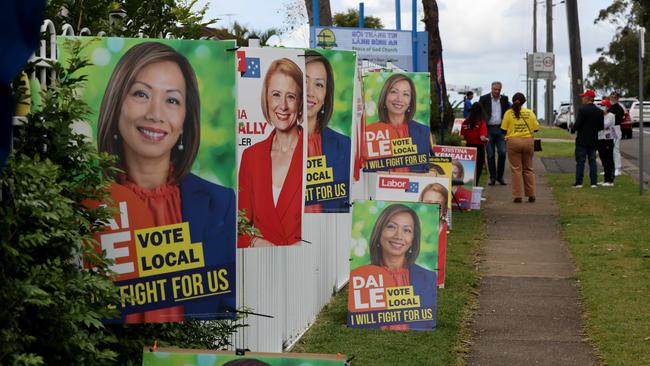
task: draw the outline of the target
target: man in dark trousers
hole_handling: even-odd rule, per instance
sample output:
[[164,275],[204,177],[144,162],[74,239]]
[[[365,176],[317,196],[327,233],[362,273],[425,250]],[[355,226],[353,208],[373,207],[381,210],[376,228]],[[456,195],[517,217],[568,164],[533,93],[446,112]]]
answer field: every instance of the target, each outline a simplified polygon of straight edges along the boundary
[[596,95],[593,90],[589,89],[581,94],[583,106],[578,111],[575,123],[572,128],[572,133],[577,132],[575,143],[576,176],[574,188],[582,188],[584,172],[585,161],[588,156],[589,162],[589,171],[591,186],[593,188],[597,187],[597,177],[596,154],[598,135],[598,131],[603,130],[604,126],[604,115],[602,110],[594,105],[593,101]]
[[[498,81],[494,81],[491,85],[491,92],[480,97],[479,102],[483,109],[488,128],[487,160],[490,179],[488,185],[494,185],[496,180],[502,185],[507,185],[503,178],[506,156],[506,142],[500,128],[503,117],[505,113],[510,107],[507,96],[501,95],[502,83]],[[495,153],[498,153],[498,159],[495,165]]]

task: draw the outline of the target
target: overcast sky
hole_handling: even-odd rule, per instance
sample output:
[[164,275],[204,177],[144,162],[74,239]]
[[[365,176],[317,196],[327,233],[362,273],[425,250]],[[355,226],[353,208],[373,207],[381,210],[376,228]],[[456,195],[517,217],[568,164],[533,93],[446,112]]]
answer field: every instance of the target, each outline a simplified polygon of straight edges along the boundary
[[[504,84],[503,93],[510,96],[518,91],[526,92],[525,79],[526,75],[525,54],[533,50],[533,0],[438,0],[440,15],[440,27],[447,84],[481,87],[486,94],[492,80],[501,80]],[[274,27],[279,28],[285,25],[286,4],[292,0],[199,0],[200,4],[210,3],[209,17],[222,18],[216,25],[227,26],[236,21],[252,29],[263,30]],[[587,77],[588,65],[597,59],[596,48],[607,46],[615,31],[613,26],[601,23],[593,24],[598,12],[610,4],[611,0],[578,1],[583,62],[583,75]],[[569,101],[569,55],[567,31],[566,9],[564,4],[557,4],[553,9],[553,40],[556,57],[555,109],[563,101]],[[386,29],[395,29],[395,0],[366,0],[364,4],[365,14],[381,18]],[[285,46],[306,47],[308,40],[307,25],[274,41]],[[538,0],[538,51],[546,51],[546,13],[545,1]],[[402,20],[402,30],[411,30],[411,1],[401,0]],[[359,1],[345,0],[330,0],[333,14],[350,8],[358,9]],[[538,89],[539,116],[543,117],[543,95],[545,82],[540,81]],[[418,10],[421,20],[422,4],[418,0]],[[424,24],[418,21],[418,30],[424,30]]]

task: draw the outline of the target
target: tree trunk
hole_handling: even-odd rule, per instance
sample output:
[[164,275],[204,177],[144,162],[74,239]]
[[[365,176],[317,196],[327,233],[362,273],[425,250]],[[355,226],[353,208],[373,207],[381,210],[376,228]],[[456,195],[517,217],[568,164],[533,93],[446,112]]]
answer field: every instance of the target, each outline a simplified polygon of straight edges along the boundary
[[577,111],[580,106],[580,99],[579,95],[583,90],[582,58],[581,51],[581,46],[579,26],[578,9],[576,0],[567,0],[565,5],[567,14],[568,30],[571,66],[571,85],[572,103],[574,107],[574,118],[577,114]]
[[[424,15],[425,30],[428,32],[428,53],[429,63],[428,67],[431,77],[431,119],[430,123],[431,131],[435,132],[439,131],[442,122],[446,122],[445,126],[450,126],[453,121],[453,112],[450,107],[444,77],[444,67],[440,68],[440,75],[438,75],[438,63],[442,61],[442,44],[439,29],[439,14],[436,0],[422,0]],[[439,91],[442,95],[442,100],[444,111],[443,117],[439,112],[440,98]]]
[[[329,0],[319,0],[319,25],[324,26],[332,26],[332,14]],[[313,18],[312,0],[305,0],[305,4],[307,9],[309,20],[309,24],[314,25]]]

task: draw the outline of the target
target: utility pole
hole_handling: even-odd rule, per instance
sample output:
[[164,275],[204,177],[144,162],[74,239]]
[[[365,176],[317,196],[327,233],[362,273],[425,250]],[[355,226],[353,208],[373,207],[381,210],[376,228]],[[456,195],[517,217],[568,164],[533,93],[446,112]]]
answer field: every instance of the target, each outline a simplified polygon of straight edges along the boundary
[[[546,36],[546,52],[551,53],[553,52],[553,44],[552,9],[553,7],[552,0],[546,0],[546,25],[547,31]],[[553,114],[553,85],[554,81],[552,77],[546,80],[546,93],[545,116],[545,121],[547,125],[551,124],[553,122],[551,121]]]
[[645,43],[645,28],[641,27],[638,32],[639,38],[639,173],[640,195],[643,195],[644,179],[644,113],[644,98],[643,94],[644,88],[644,75],[643,71],[644,65]]
[[581,45],[578,13],[577,0],[566,0],[567,24],[569,42],[571,66],[570,65],[571,75],[571,93],[573,100],[571,101],[573,105],[575,116],[580,107],[579,96],[583,91],[582,57],[581,52]]
[[[533,0],[533,53],[537,52],[537,0]],[[537,78],[533,76],[532,104],[532,108],[535,115],[537,116],[537,102],[538,100],[537,95],[538,87],[537,82]]]

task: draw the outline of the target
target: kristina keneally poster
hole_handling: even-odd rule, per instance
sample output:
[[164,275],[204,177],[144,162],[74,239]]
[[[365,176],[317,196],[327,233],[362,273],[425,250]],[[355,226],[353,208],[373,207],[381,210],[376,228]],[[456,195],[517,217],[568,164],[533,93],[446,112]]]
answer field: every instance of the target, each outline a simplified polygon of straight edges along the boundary
[[430,152],[430,132],[429,128],[430,106],[430,90],[429,73],[370,72],[364,76],[365,122],[365,138],[367,145],[367,160],[364,166],[365,171],[390,171],[428,172],[428,159]]
[[348,51],[337,51],[321,49],[305,50],[308,118],[308,151],[306,180],[305,213],[332,213],[349,212],[350,180],[352,122],[354,109],[356,68],[356,53]]
[[452,160],[452,185],[453,199],[452,204],[453,208],[466,209],[471,209],[472,191],[474,184],[477,152],[476,148],[470,147],[455,146],[435,145],[432,149],[434,156],[439,157],[450,157]]
[[257,248],[265,246],[283,246],[300,244],[302,240],[302,216],[304,208],[304,176],[306,164],[307,142],[306,124],[307,112],[305,77],[305,59],[303,50],[295,49],[254,47],[237,49],[237,55],[241,69],[238,76],[237,107],[239,170],[238,183],[238,208],[244,211],[253,226],[259,230],[259,234],[254,236],[243,235],[238,238],[238,248]]
[[[91,108],[89,123],[77,126],[93,138],[99,150],[118,156],[116,167],[122,170],[110,188],[111,206],[117,208],[114,217],[96,238],[98,245],[116,263],[110,268],[116,273],[115,282],[121,300],[115,305],[122,317],[106,321],[131,323],[180,321],[190,319],[234,318],[235,312],[235,249],[236,243],[235,156],[235,55],[227,49],[234,47],[234,42],[146,39],[78,37],[84,44],[82,57],[87,57],[92,65],[79,71],[87,76],[87,82],[80,94]],[[66,38],[59,37],[60,60],[67,63]],[[92,206],[106,203],[88,202]]]
[[348,326],[359,328],[379,328],[385,330],[433,330],[436,325],[436,312],[439,212],[439,204],[380,201],[356,201],[353,207],[351,255],[348,300]]
[[146,350],[143,353],[143,361],[142,366],[261,366],[343,366],[347,365],[347,356],[339,354],[337,355],[297,353],[265,353],[249,352],[244,355],[236,355],[231,352],[216,351],[189,349],[161,349],[153,352]]

